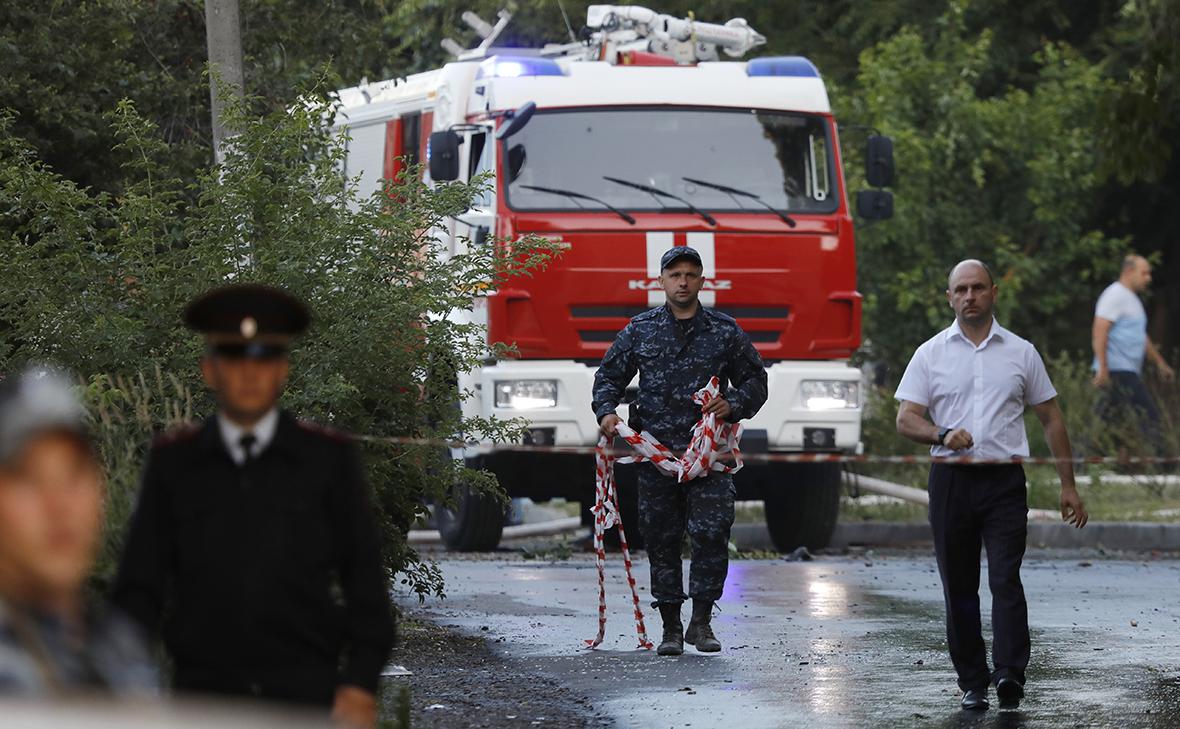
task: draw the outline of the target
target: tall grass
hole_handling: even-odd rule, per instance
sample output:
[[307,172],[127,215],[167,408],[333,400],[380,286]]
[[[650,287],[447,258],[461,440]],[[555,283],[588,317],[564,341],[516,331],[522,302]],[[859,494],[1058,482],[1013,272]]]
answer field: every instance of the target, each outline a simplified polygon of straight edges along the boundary
[[155,437],[162,433],[191,423],[194,418],[194,399],[189,387],[175,376],[158,369],[131,377],[99,375],[84,383],[83,398],[91,419],[92,435],[105,472],[107,494],[105,530],[93,577],[96,587],[101,589],[113,578],[124,537],[124,530],[134,506],[141,472],[148,448]]

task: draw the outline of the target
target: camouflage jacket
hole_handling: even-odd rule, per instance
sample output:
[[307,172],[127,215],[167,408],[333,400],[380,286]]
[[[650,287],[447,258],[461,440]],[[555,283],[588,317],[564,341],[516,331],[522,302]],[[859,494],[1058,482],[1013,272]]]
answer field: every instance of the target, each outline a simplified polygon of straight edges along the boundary
[[748,336],[732,317],[702,306],[691,320],[687,334],[666,305],[637,315],[620,333],[604,357],[595,377],[592,406],[598,421],[615,411],[635,373],[639,373],[638,397],[631,404],[629,425],[636,430],[647,430],[669,448],[682,449],[687,446],[692,426],[700,419],[700,407],[692,401],[692,395],[716,375],[721,381],[722,395],[733,408],[728,422],[751,418],[767,399],[767,377],[762,360]]

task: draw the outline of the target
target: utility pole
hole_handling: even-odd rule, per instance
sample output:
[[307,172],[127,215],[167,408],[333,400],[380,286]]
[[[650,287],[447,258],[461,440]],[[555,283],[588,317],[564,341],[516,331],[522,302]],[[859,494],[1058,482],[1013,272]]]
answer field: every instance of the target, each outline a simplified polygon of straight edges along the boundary
[[219,83],[231,97],[239,100],[243,98],[244,81],[240,32],[239,5],[238,0],[205,0],[205,7],[212,115],[212,125],[215,162],[219,164],[224,160],[224,146],[226,139],[233,136],[233,131],[224,127],[222,117],[225,104],[219,92]]

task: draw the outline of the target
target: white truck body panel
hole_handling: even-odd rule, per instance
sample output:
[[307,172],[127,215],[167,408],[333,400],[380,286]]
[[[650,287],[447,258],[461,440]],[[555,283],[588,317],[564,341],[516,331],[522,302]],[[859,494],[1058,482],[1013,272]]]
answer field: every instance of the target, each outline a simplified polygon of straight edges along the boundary
[[[477,394],[463,404],[464,415],[501,418],[526,417],[535,428],[555,428],[554,445],[593,445],[598,439],[598,428],[591,406],[593,378],[597,368],[570,360],[533,360],[529,361],[504,361],[468,374],[460,382]],[[809,379],[860,382],[861,372],[842,361],[788,361],[775,363],[767,368],[769,396],[765,405],[753,418],[743,421],[746,428],[766,431],[769,449],[779,451],[804,450],[803,427],[835,428],[835,448],[844,451],[857,451],[860,445],[861,407],[835,410],[810,410],[805,406],[799,383]],[[496,380],[552,379],[557,381],[557,407],[525,411],[496,407],[493,394]],[[624,404],[617,411],[626,420],[629,408]]]

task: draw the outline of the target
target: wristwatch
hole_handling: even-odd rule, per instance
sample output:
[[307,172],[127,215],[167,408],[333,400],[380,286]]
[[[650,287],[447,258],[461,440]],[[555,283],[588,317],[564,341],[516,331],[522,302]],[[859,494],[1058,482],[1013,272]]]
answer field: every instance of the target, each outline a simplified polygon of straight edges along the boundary
[[953,429],[944,427],[938,431],[938,444],[945,446],[944,440],[949,433]]

